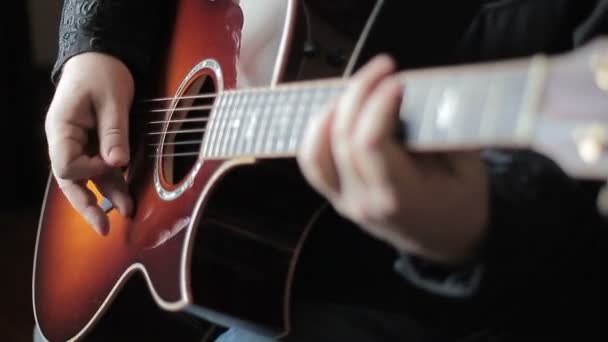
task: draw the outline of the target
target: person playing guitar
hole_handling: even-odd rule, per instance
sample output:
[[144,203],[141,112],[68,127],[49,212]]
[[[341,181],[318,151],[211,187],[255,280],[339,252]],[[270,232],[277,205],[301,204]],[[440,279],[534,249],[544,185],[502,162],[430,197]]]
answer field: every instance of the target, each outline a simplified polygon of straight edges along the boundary
[[[296,298],[293,330],[285,341],[404,341],[451,340],[468,336],[482,340],[497,332],[506,336],[550,336],[578,332],[575,326],[592,315],[594,308],[579,312],[602,287],[591,272],[600,265],[606,233],[593,203],[599,185],[572,179],[550,160],[534,152],[491,149],[428,153],[409,151],[395,136],[399,129],[396,117],[402,102],[409,102],[407,84],[404,91],[395,71],[420,67],[514,57],[540,52],[556,53],[574,48],[603,32],[608,12],[606,1],[589,1],[585,6],[576,1],[474,1],[468,4],[403,1],[329,1],[303,0],[304,5],[329,17],[343,12],[345,32],[356,22],[361,27],[374,7],[381,8],[366,43],[360,68],[348,79],[344,91],[310,119],[297,154],[297,165],[308,184],[328,201],[339,215],[311,233],[297,278],[301,288],[308,287],[333,295]],[[158,48],[173,1],[65,0],[61,29],[59,57],[52,75],[57,87],[45,121],[53,178],[71,205],[102,238],[113,230],[108,215],[86,183],[91,181],[123,217],[131,217],[139,209],[121,172],[131,163],[130,113],[139,93],[143,93],[152,65],[151,57]],[[240,329],[232,329],[217,341],[266,341],[265,337]],[[217,41],[238,41],[240,33],[229,31]],[[236,8],[249,1],[218,0]],[[349,289],[346,281],[360,280],[361,289]]]

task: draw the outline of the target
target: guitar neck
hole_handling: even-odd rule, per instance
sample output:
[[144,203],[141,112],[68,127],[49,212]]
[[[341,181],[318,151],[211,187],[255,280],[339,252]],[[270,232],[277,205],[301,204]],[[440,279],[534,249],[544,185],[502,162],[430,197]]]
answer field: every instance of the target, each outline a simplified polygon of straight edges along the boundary
[[[532,131],[545,85],[548,61],[544,56],[514,61],[439,68],[404,72],[400,74],[404,90],[404,100],[400,108],[399,115],[405,138],[403,142],[411,149],[420,151],[455,150],[493,146],[510,147],[528,147],[532,138]],[[242,91],[229,91],[221,94],[217,100],[202,148],[205,158],[232,158],[242,156],[264,157],[295,156],[310,118],[324,109],[332,99],[342,93],[345,88],[345,80],[330,80],[289,84],[270,89],[253,89]]]
[[425,151],[474,149],[485,147],[502,147],[525,148],[530,146],[537,117],[541,109],[548,68],[548,59],[542,56],[533,58],[499,63],[433,69],[403,73],[405,98],[400,110],[400,118],[406,125],[406,142],[410,149]]

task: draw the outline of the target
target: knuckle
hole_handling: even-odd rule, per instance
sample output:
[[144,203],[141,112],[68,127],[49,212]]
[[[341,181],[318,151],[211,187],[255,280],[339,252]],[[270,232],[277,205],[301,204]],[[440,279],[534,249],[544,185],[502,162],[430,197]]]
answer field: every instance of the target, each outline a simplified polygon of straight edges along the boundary
[[69,179],[71,176],[71,169],[67,163],[61,161],[59,162],[53,163],[52,168],[53,172],[56,176],[57,177],[61,179]]
[[357,148],[353,146],[347,146],[345,149],[345,154],[347,154],[348,158],[349,161],[351,165],[357,165],[361,163],[365,162],[364,157],[364,153],[360,153],[362,152]]
[[371,219],[372,217],[368,205],[362,202],[361,202],[356,206],[355,206],[351,212],[353,217],[355,221],[362,223],[368,223]]
[[379,92],[389,92],[393,89],[400,90],[401,88],[401,82],[398,77],[398,76],[395,75],[391,75],[382,80],[378,89]]
[[105,129],[104,128],[103,134],[104,136],[109,137],[114,137],[121,138],[123,134],[124,131],[121,128],[117,127],[110,127]]
[[325,181],[324,180],[322,168],[322,159],[319,152],[310,151],[312,152],[303,153],[299,159],[300,167],[302,172],[311,184],[314,187],[318,189],[322,187]]
[[352,143],[352,139],[340,137],[338,136],[334,136],[332,142],[333,149],[334,153],[338,159],[342,159],[349,158],[353,152]]
[[354,144],[358,150],[363,150],[367,151],[376,150],[378,147],[380,139],[375,135],[369,132],[366,127],[361,127],[354,136],[353,141]]
[[[337,120],[335,124],[333,125],[332,125],[330,133],[332,142],[339,143],[344,142],[344,141],[349,139],[350,135],[349,129],[348,125],[344,123]],[[340,111],[337,111],[338,115],[337,116],[338,118],[342,115]]]
[[307,148],[303,148],[300,152],[298,157],[300,164],[304,169],[309,170],[314,170],[319,168],[319,166],[322,162],[322,153],[318,148],[308,147]]
[[331,128],[331,133],[332,137],[336,140],[347,139],[351,134],[352,129],[351,129],[349,117],[352,111],[356,110],[353,105],[352,96],[345,94],[340,100],[336,108],[336,115],[334,123]]
[[357,223],[361,224],[365,224],[369,222],[370,216],[370,211],[368,206],[364,199],[358,196],[354,196],[351,194],[345,194],[334,201],[333,205],[336,210],[339,214],[352,220]]
[[391,189],[384,189],[379,191],[378,198],[378,202],[374,215],[378,220],[385,221],[391,221],[395,219],[399,214],[400,208],[400,202],[399,197],[396,190]]
[[355,214],[357,210],[352,210],[352,204],[350,203],[346,203],[344,199],[342,198],[336,198],[332,203],[332,205],[338,214],[344,217],[350,218],[351,219],[356,222],[360,222]]

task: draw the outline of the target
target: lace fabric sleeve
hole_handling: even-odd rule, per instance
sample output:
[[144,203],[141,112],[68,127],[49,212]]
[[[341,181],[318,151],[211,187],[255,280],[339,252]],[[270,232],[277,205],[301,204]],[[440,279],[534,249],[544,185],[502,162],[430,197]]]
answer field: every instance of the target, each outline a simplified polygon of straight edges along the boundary
[[97,52],[109,54],[121,60],[131,70],[136,80],[141,79],[150,65],[152,52],[160,27],[159,22],[164,22],[170,18],[163,17],[163,7],[168,5],[169,1],[154,0],[150,1],[138,0],[123,1],[119,0],[65,0],[59,28],[58,56],[52,72],[52,82],[57,83],[60,77],[62,68],[66,61],[72,57],[85,52]]

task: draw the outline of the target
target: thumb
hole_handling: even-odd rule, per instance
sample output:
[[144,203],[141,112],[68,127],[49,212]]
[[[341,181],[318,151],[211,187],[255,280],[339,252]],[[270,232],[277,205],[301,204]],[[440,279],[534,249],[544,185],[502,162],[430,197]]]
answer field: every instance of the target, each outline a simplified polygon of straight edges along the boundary
[[98,135],[100,143],[100,154],[103,160],[109,165],[115,167],[121,167],[126,166],[129,162],[130,155],[129,148],[129,110],[128,106],[121,106],[114,104],[104,106],[97,112],[98,130]]

